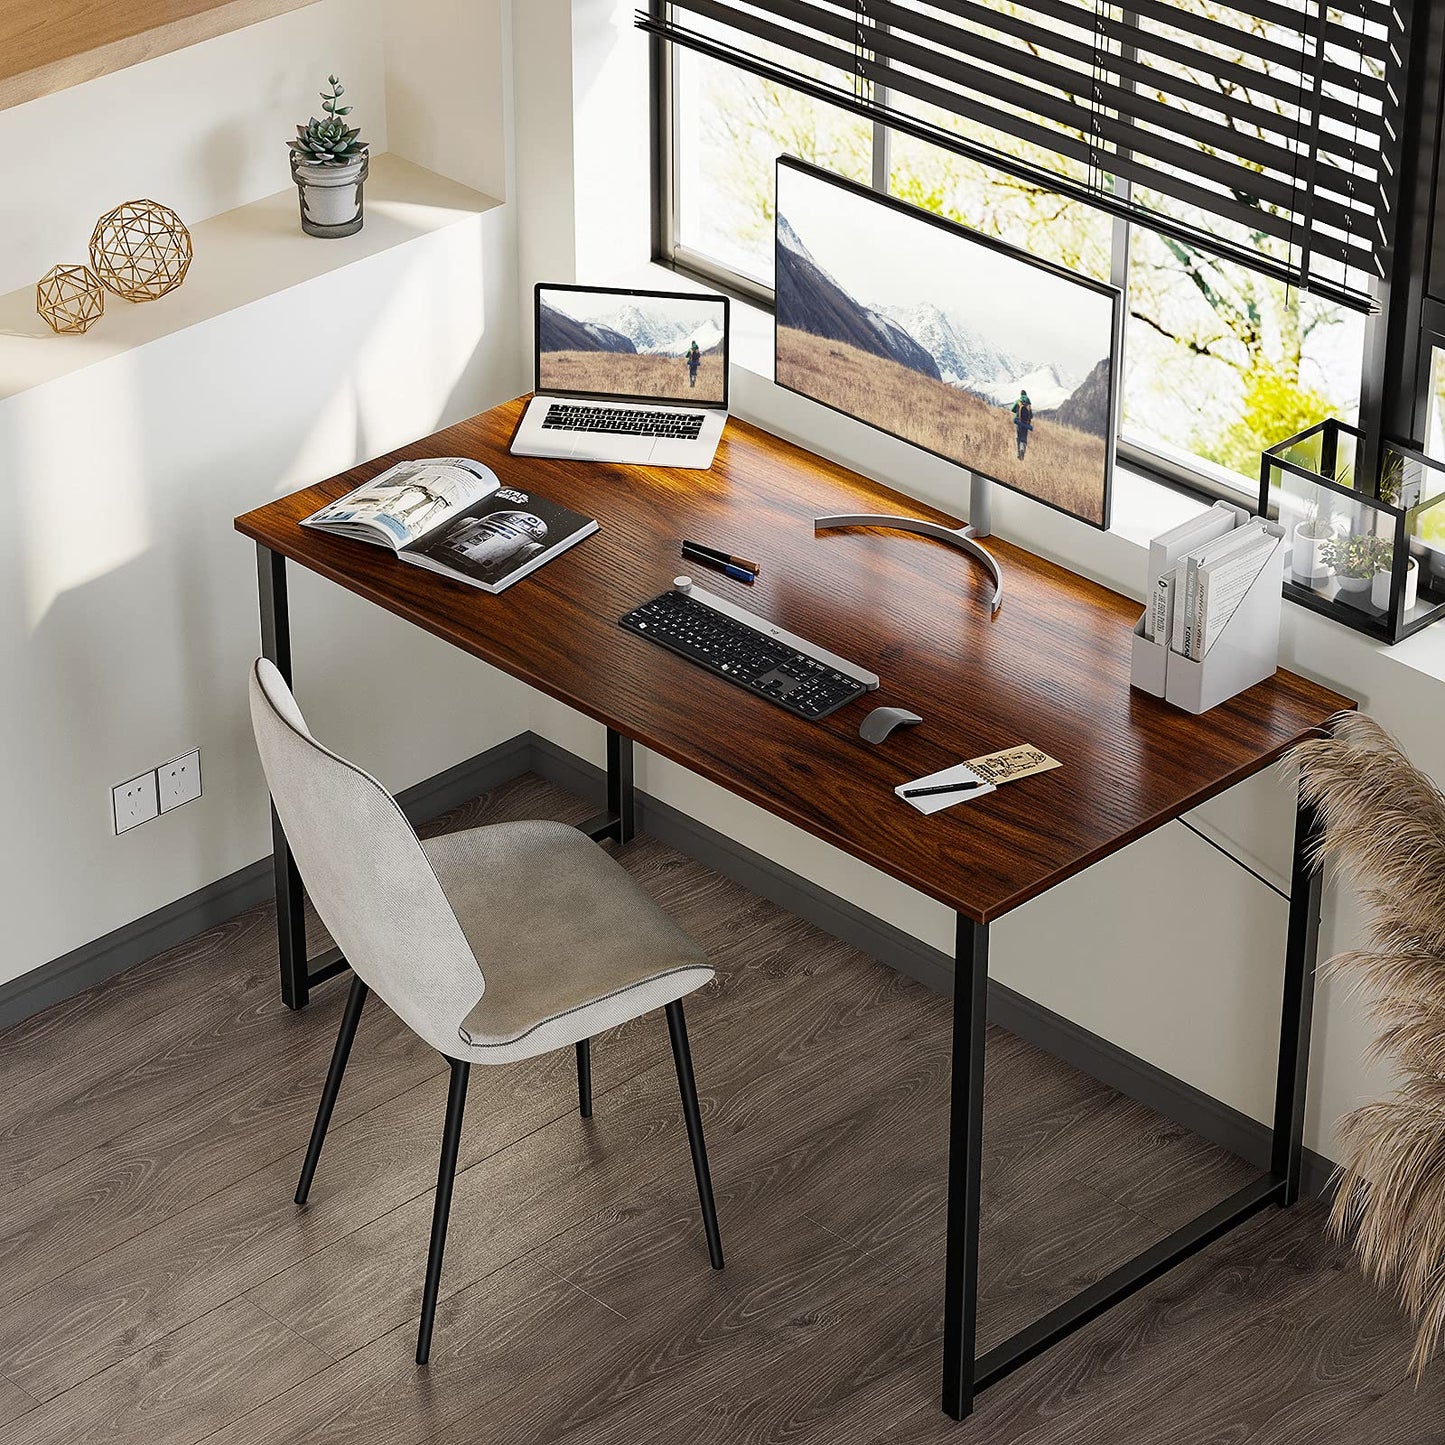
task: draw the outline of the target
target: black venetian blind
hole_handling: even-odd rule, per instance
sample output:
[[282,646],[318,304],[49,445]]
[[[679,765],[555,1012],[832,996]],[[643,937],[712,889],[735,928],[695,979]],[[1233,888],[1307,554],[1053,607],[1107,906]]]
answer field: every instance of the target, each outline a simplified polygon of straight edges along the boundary
[[637,14],[637,25],[660,37],[946,147],[1025,180],[1151,226],[1167,235],[1361,310],[1370,309],[1372,282],[1385,274],[1396,186],[1395,161],[1410,0],[1345,0],[1328,5],[1316,0],[1131,0],[1126,6],[1095,0],[856,0],[680,0],[655,2]]

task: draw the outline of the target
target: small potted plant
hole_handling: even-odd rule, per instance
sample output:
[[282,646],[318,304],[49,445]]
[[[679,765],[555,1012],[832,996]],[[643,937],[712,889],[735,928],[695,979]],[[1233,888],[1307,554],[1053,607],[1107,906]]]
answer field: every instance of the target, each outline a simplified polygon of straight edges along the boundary
[[1330,564],[1324,552],[1337,539],[1326,501],[1323,510],[1318,500],[1311,503],[1303,520],[1296,525],[1292,534],[1291,569],[1294,580],[1304,586],[1320,589],[1330,578]]
[[[1373,605],[1382,612],[1389,611],[1392,576],[1393,547],[1387,538],[1379,538],[1375,540],[1380,550],[1379,567],[1371,582],[1371,600]],[[1404,591],[1404,609],[1407,613],[1416,605],[1418,598],[1419,564],[1413,556],[1407,559]]]
[[1390,545],[1388,539],[1357,534],[1332,537],[1321,545],[1322,560],[1333,570],[1338,587],[1338,600],[1357,606],[1364,606],[1366,595],[1371,591],[1373,580],[1382,567],[1388,569],[1390,562]]
[[368,146],[346,119],[353,107],[339,103],[345,89],[334,74],[327,77],[331,90],[321,92],[324,120],[313,116],[306,125],[297,125],[298,137],[290,142],[292,176],[298,187],[302,230],[309,235],[332,238],[352,235],[363,226],[363,186],[368,172]]

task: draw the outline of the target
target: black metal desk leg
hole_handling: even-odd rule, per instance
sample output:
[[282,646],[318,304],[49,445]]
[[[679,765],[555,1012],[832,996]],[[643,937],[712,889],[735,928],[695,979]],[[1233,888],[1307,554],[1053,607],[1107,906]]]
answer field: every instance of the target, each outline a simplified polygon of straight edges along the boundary
[[[308,969],[304,914],[304,892],[301,879],[274,806],[271,811],[281,993],[284,1004],[293,1010],[305,1007],[308,1001]],[[258,577],[262,654],[276,666],[289,687],[292,683],[292,669],[285,557],[257,543]]]
[[952,1419],[960,1420],[971,1414],[974,1396],[986,1018],[988,971],[988,927],[958,915],[956,935],[944,1324],[943,1409]]
[[618,821],[613,835],[619,844],[626,844],[636,835],[633,744],[631,739],[608,727],[607,732],[607,811]]
[[1319,837],[1320,822],[1316,810],[1301,799],[1297,807],[1288,926],[1271,1170],[1285,1185],[1280,1202],[1285,1208],[1297,1202],[1301,1185],[1304,1124],[1315,974],[1317,961],[1322,881],[1319,868],[1313,864],[1312,854]]

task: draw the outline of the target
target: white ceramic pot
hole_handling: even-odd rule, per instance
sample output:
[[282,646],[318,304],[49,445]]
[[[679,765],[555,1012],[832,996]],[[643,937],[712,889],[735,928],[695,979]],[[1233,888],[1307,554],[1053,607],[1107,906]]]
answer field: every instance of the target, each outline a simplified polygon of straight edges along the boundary
[[[1323,559],[1321,550],[1324,544],[1335,536],[1332,528],[1320,523],[1301,522],[1295,526],[1291,552],[1291,569],[1293,580],[1301,585],[1318,588],[1330,578],[1331,568]],[[1311,535],[1311,526],[1318,535]]]
[[1341,593],[1350,594],[1357,600],[1372,588],[1372,579],[1341,575],[1337,574],[1335,579]]
[[[1371,599],[1374,606],[1381,611],[1388,611],[1390,603],[1390,590],[1392,574],[1389,570],[1376,573],[1371,585]],[[1404,608],[1407,613],[1416,605],[1418,594],[1419,568],[1415,558],[1408,560],[1404,594]]]
[[319,163],[303,159],[292,150],[291,163],[293,177],[298,187],[302,230],[309,235],[331,238],[352,235],[363,226],[363,188],[368,170],[368,154],[364,152],[352,160],[339,165]]

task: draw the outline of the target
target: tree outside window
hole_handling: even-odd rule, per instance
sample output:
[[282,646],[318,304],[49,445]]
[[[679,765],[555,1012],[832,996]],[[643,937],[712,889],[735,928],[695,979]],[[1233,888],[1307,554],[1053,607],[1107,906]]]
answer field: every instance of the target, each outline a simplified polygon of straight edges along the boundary
[[[1352,422],[1357,419],[1365,340],[1363,317],[1139,225],[1128,226],[1103,212],[906,134],[888,135],[888,190],[902,199],[1093,277],[1119,280],[1114,255],[1128,254],[1121,439],[1254,496],[1262,449],[1330,415]],[[675,239],[688,252],[771,287],[774,160],[787,153],[857,180],[869,181],[879,132],[858,116],[716,61],[678,50],[675,61],[674,106],[678,150]],[[1039,165],[1058,168],[1059,158],[894,95],[893,104]],[[1150,203],[1197,222],[1166,198],[1149,196]],[[1261,233],[1246,239],[1278,255],[1278,243]],[[1220,83],[1203,68],[1189,77],[1204,85]],[[1195,0],[1205,10],[1225,8]]]

